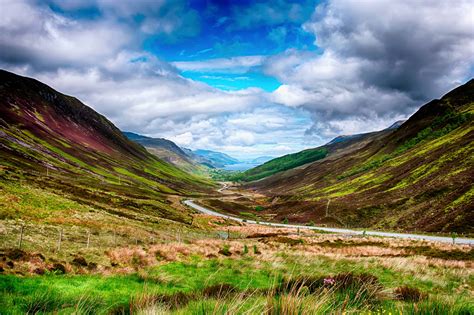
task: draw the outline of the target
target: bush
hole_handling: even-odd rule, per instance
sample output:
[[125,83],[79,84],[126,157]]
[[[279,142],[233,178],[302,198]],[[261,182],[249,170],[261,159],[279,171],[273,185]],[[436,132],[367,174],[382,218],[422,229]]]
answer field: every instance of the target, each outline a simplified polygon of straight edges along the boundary
[[257,245],[253,245],[253,253],[256,254],[260,254],[262,253],[258,250]]
[[402,286],[397,288],[394,290],[395,297],[400,300],[405,301],[417,302],[425,298],[426,295],[419,290],[418,288],[414,288],[406,286]]
[[230,256],[233,254],[230,252],[230,248],[229,245],[224,245],[222,249],[221,250],[220,249],[218,253],[225,256]]

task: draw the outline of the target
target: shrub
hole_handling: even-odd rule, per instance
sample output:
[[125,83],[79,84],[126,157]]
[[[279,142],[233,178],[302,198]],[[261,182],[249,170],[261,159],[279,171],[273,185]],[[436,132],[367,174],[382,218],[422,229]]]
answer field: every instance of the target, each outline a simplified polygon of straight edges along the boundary
[[248,246],[245,244],[244,243],[243,254],[247,254],[248,252]]
[[253,245],[253,253],[256,254],[260,254],[262,253],[258,250],[257,245]]
[[72,264],[79,267],[87,267],[88,265],[88,264],[84,257],[80,256],[78,256],[74,258],[71,263]]
[[224,245],[222,249],[220,249],[218,253],[225,256],[231,256],[232,254],[230,250],[230,249],[229,245],[225,244],[227,245]]
[[256,206],[255,209],[257,211],[263,211],[264,209],[264,207],[259,205],[260,206]]
[[282,222],[285,224],[288,224],[288,218],[285,217]]
[[406,286],[402,286],[397,288],[393,291],[397,299],[404,301],[408,301],[417,302],[425,298],[426,295],[423,293],[417,288],[410,287]]

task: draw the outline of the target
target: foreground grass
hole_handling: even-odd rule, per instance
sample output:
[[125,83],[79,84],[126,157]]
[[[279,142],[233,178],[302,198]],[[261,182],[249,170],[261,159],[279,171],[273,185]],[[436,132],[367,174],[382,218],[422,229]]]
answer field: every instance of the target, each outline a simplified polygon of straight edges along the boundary
[[[293,255],[279,254],[272,257],[246,256],[235,258],[219,258],[207,259],[197,256],[190,256],[184,261],[177,261],[141,269],[137,272],[125,275],[58,275],[50,273],[42,276],[19,277],[12,275],[0,276],[0,287],[2,291],[0,307],[0,314],[31,313],[37,312],[66,314],[71,312],[112,314],[131,313],[153,314],[162,313],[191,314],[261,314],[314,314],[340,311],[353,312],[380,312],[430,314],[470,314],[474,312],[472,294],[469,290],[474,282],[473,275],[463,270],[439,266],[423,267],[408,259],[392,261],[388,264],[376,259],[335,259],[322,256],[305,257],[296,251]],[[414,288],[419,296],[396,296],[400,287]],[[344,276],[349,274],[352,280],[346,285]],[[335,283],[326,284],[324,279],[334,279]]]

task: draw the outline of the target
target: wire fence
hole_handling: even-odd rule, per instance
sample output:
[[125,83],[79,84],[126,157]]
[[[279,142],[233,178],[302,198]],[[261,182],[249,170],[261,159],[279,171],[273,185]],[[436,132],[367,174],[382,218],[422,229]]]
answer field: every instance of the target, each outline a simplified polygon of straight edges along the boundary
[[62,226],[0,222],[0,248],[17,248],[30,251],[38,251],[44,253],[63,253],[84,250],[105,250],[110,248],[132,246],[136,245],[147,246],[158,244],[177,242],[190,242],[201,239],[219,239],[238,238],[242,236],[229,231],[206,231],[198,232],[187,229],[176,229],[171,231],[161,230],[158,231],[132,230],[125,232],[120,230],[102,229],[88,229],[81,226]]

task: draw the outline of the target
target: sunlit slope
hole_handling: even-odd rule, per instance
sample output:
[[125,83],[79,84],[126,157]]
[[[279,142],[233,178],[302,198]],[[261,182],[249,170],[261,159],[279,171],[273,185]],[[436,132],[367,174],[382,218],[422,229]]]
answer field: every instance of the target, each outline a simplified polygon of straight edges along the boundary
[[425,105],[397,130],[375,137],[356,150],[350,150],[345,155],[342,150],[337,157],[326,158],[299,169],[295,169],[275,175],[254,183],[249,186],[270,196],[274,203],[265,210],[270,213],[277,213],[275,220],[287,217],[290,221],[307,222],[311,221],[330,224],[357,227],[379,227],[387,229],[417,230],[450,232],[452,231],[473,233],[474,211],[473,191],[474,168],[474,126],[473,122],[474,108],[474,80],[471,81],[447,94],[440,100],[435,100]]
[[0,180],[9,185],[13,182],[34,189],[43,189],[63,195],[80,203],[118,211],[122,208],[127,211],[148,212],[153,215],[180,220],[181,213],[174,213],[167,200],[167,195],[194,195],[209,192],[213,185],[207,180],[187,173],[157,158],[148,152],[141,146],[129,140],[107,119],[82,103],[74,97],[66,96],[35,80],[23,77],[4,71],[0,71],[0,163],[1,167]]
[[177,167],[190,173],[203,175],[207,174],[207,167],[195,161],[189,156],[178,146],[173,142],[169,140],[161,138],[152,138],[130,132],[122,132],[129,139],[141,145],[147,149],[147,151],[161,159]]

